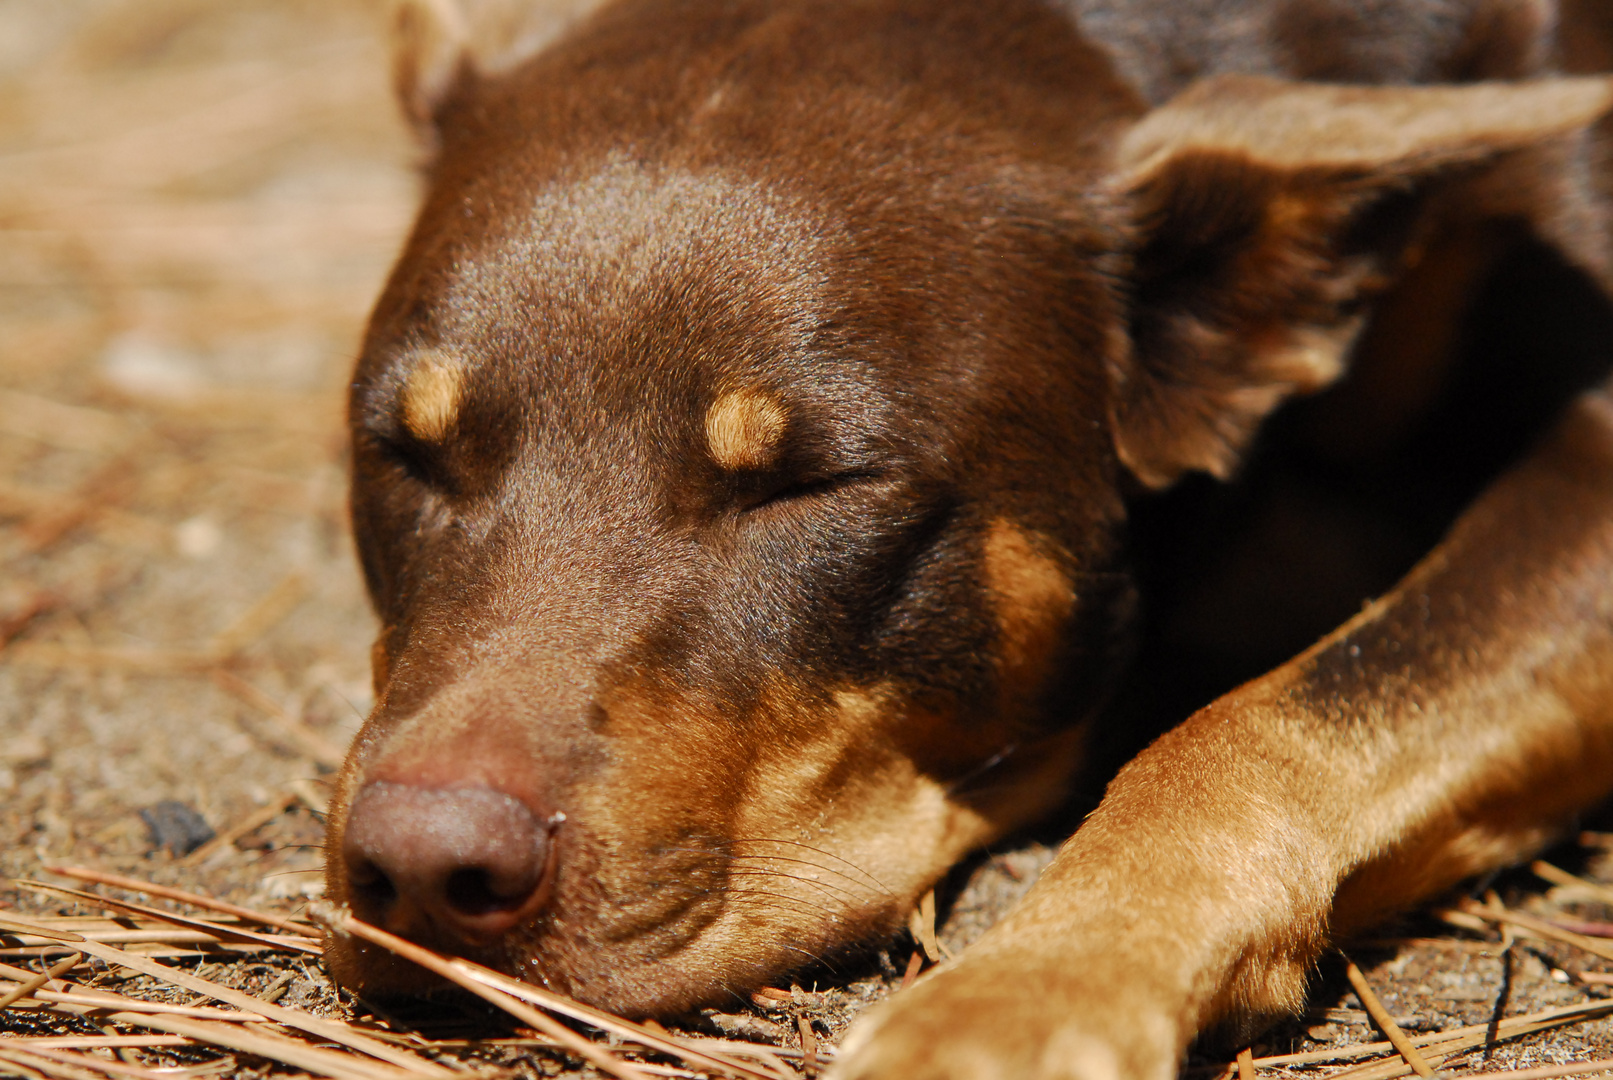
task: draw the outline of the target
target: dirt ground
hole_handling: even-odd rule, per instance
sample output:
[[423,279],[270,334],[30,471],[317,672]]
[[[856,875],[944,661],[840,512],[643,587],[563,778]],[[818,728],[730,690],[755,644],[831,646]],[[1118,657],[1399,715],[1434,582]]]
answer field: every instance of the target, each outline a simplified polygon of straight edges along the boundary
[[[370,705],[367,652],[374,628],[350,548],[344,502],[343,389],[364,316],[406,228],[416,194],[415,150],[390,104],[380,0],[0,0],[0,873],[36,878],[51,863],[81,863],[286,911],[317,894],[324,779]],[[1394,1015],[1415,1032],[1475,1023],[1599,997],[1580,977],[1613,964],[1567,945],[1467,931],[1417,915],[1354,951]],[[892,942],[887,963],[825,979],[792,1006],[709,1019],[721,1029],[792,1044],[800,1012],[831,1042],[858,1008],[890,991],[914,944]],[[1030,842],[983,859],[951,909],[941,940],[960,949],[1033,881],[1050,850]],[[1310,1015],[1262,1036],[1260,1054],[1312,1050],[1379,1039],[1332,959],[1324,964]],[[1613,1021],[1602,1020],[1478,1052],[1447,1065],[1458,1072],[1613,1054]],[[168,800],[186,805],[215,830],[262,823],[187,860],[157,849],[142,812]],[[1496,885],[1507,904],[1592,925],[1613,916],[1613,907],[1516,872]],[[318,968],[298,967],[285,1003],[332,1004]],[[1575,870],[1613,881],[1600,841],[1557,853]],[[534,1054],[505,1059],[522,1075],[555,1075],[565,1060]],[[0,908],[70,910],[17,890],[0,892]],[[221,975],[251,986],[269,976],[247,965]],[[1226,1054],[1204,1052],[1193,1068],[1224,1065]]]

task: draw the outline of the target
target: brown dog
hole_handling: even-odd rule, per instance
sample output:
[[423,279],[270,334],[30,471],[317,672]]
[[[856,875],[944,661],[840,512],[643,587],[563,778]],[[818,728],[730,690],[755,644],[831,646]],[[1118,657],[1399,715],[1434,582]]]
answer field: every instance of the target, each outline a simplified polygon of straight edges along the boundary
[[[678,1014],[888,934],[958,858],[1063,802],[1106,704],[1122,719],[1186,699],[1191,641],[1222,680],[1354,606],[1478,484],[1489,487],[1399,585],[1297,657],[1196,712],[1129,762],[1026,901],[969,953],[878,1010],[841,1052],[839,1077],[1168,1077],[1197,1030],[1295,1009],[1328,938],[1526,852],[1613,786],[1613,398],[1588,391],[1499,479],[1490,464],[1530,441],[1498,434],[1542,380],[1572,391],[1606,351],[1598,289],[1611,283],[1607,181],[1594,128],[1613,102],[1609,81],[1560,75],[1605,64],[1606,13],[1525,0],[617,0],[538,52],[543,12],[485,1],[465,16],[443,2],[406,7],[400,89],[435,146],[424,210],[374,317],[353,387],[354,518],[368,583],[386,627],[375,650],[378,705],[350,755],[330,821],[329,893],[371,921],[629,1015]],[[328,953],[341,981],[371,990],[419,988],[421,976],[349,940]],[[1230,505],[1184,474],[1231,477],[1278,405],[1341,379],[1326,408],[1283,413]],[[1414,468],[1372,506],[1409,505],[1398,533],[1341,510],[1350,478]],[[1509,365],[1469,399],[1454,390],[1478,353]],[[1584,331],[1564,332],[1566,296],[1584,296]]]

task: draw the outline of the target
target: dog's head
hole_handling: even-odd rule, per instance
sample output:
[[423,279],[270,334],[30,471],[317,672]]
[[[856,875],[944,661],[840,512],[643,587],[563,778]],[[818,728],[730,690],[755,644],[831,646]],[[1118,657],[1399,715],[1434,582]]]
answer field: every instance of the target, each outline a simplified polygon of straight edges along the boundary
[[[550,50],[491,73],[450,48],[418,49],[401,83],[437,143],[422,216],[375,314],[352,390],[355,525],[369,585],[385,626],[375,654],[379,700],[344,769],[329,828],[330,893],[366,919],[633,1015],[687,1009],[890,931],[958,856],[1053,806],[1078,760],[1084,726],[1122,662],[1133,595],[1120,558],[1126,484],[1160,486],[1186,468],[1226,472],[1256,422],[1282,398],[1333,378],[1363,297],[1414,236],[1399,218],[1362,233],[1362,217],[1421,178],[1582,125],[1607,98],[1600,84],[1560,83],[1506,91],[1353,91],[1227,81],[1150,112],[1068,25],[1036,4],[819,5],[628,2],[595,17]],[[340,979],[373,989],[410,988],[416,976],[353,941],[334,940],[329,957]],[[1334,136],[1306,149],[1290,128],[1302,118]],[[1423,127],[1404,139],[1371,128],[1411,118]]]

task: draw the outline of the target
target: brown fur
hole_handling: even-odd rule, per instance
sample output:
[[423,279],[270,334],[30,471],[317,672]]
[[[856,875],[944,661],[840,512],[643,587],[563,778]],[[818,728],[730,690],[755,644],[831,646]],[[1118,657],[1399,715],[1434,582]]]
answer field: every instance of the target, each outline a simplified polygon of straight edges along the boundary
[[[1416,437],[1457,392],[1473,299],[1501,269],[1540,252],[1592,294],[1613,280],[1599,120],[1613,105],[1613,82],[1562,74],[1596,69],[1604,18],[1540,0],[1408,1],[1367,7],[1328,0],[617,0],[538,51],[542,19],[490,0],[460,9],[406,4],[399,92],[436,147],[420,219],[373,319],[353,387],[354,519],[366,576],[386,628],[375,649],[378,702],[345,767],[330,822],[330,894],[416,937],[630,1015],[678,1014],[891,934],[954,861],[1062,802],[1104,716],[1139,716],[1184,639],[1215,646],[1222,687],[1240,671],[1200,583],[1314,602],[1283,641],[1313,640],[1379,576],[1283,574],[1257,546],[1273,535],[1305,555],[1306,513],[1373,537],[1335,563],[1399,549],[1327,476],[1382,461],[1428,465],[1434,504],[1483,479],[1490,486],[1400,584],[1313,646],[1173,726],[1129,762],[1023,904],[964,956],[890,1002],[853,1033],[835,1068],[839,1077],[1168,1077],[1194,1033],[1299,1008],[1310,968],[1332,936],[1527,852],[1613,781],[1613,401],[1594,390],[1498,479]],[[541,886],[496,934],[458,930],[409,898],[393,902],[342,840],[361,792],[500,792],[548,836]],[[1232,478],[1245,468],[1279,500],[1245,532],[1196,533],[1186,473]],[[328,952],[338,978],[371,992],[425,988],[421,975],[341,939]],[[1278,409],[1344,379],[1314,412]]]

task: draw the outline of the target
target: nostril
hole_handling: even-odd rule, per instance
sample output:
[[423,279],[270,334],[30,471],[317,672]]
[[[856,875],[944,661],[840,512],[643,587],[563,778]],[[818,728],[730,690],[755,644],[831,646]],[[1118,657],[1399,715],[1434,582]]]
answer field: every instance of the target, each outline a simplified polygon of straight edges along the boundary
[[446,899],[453,908],[465,914],[475,916],[520,908],[530,893],[530,889],[524,889],[511,896],[501,896],[494,890],[490,873],[481,869],[467,869],[454,872],[448,878],[445,889]]

